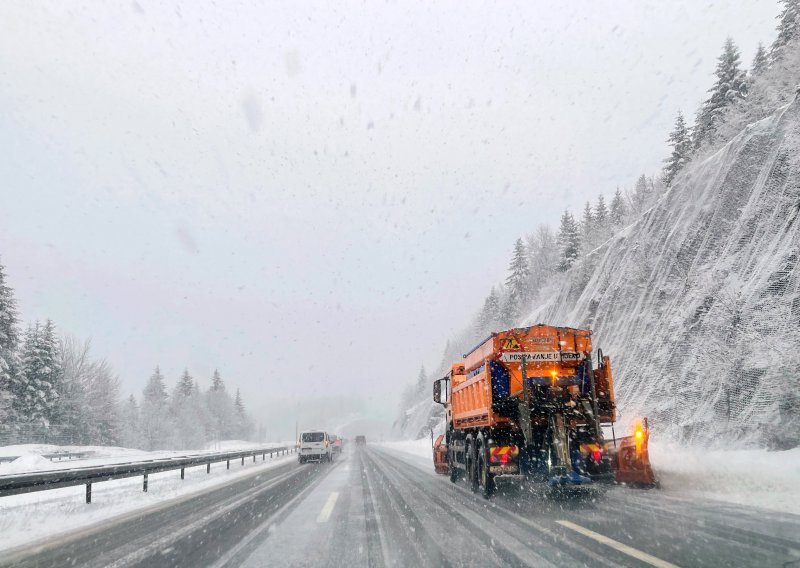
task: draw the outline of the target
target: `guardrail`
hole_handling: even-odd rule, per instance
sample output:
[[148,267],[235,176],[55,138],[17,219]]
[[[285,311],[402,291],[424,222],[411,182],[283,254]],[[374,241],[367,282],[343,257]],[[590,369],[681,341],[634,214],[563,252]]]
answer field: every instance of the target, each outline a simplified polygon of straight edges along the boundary
[[[82,459],[90,456],[94,454],[94,451],[87,451],[73,452],[66,451],[62,452],[58,452],[43,454],[40,456],[52,461],[65,459],[69,460],[74,459]],[[0,465],[4,462],[12,462],[22,456],[0,456]]]
[[148,475],[150,474],[181,469],[181,479],[185,479],[185,468],[206,465],[206,472],[210,473],[212,463],[226,462],[229,470],[231,461],[240,460],[243,466],[246,458],[252,457],[255,463],[257,456],[262,456],[262,461],[266,461],[266,456],[284,455],[297,450],[291,445],[242,451],[208,454],[193,455],[182,457],[167,458],[70,469],[43,471],[11,475],[0,475],[0,497],[81,485],[86,485],[86,503],[91,503],[92,483],[139,476],[143,476],[143,491],[148,492]]

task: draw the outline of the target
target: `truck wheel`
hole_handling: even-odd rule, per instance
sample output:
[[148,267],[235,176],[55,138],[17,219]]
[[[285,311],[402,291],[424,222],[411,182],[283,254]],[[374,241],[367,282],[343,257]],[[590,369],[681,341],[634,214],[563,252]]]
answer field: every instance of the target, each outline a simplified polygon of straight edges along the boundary
[[482,444],[478,449],[479,459],[479,483],[482,495],[486,498],[491,497],[495,489],[494,475],[489,470],[489,462],[488,453]]
[[460,477],[460,471],[456,465],[455,454],[455,450],[450,450],[448,453],[449,476],[452,483],[457,483]]
[[475,441],[470,436],[468,439],[468,444],[466,449],[467,461],[467,472],[468,484],[472,492],[477,492],[478,488],[477,454]]
[[447,460],[448,465],[450,481],[453,483],[457,483],[461,476],[461,470],[457,467],[456,452],[453,446],[448,449]]

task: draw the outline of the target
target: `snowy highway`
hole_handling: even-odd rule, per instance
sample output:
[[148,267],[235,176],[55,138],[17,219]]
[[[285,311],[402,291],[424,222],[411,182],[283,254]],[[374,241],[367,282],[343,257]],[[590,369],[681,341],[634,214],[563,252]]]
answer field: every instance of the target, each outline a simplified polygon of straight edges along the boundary
[[300,465],[293,461],[196,495],[164,502],[148,510],[135,512],[7,554],[1,562],[3,566],[314,566],[768,566],[791,566],[800,562],[800,517],[712,501],[671,497],[660,492],[611,487],[596,499],[556,500],[510,488],[487,501],[432,471],[430,460],[375,445],[364,449],[348,448],[334,464]]

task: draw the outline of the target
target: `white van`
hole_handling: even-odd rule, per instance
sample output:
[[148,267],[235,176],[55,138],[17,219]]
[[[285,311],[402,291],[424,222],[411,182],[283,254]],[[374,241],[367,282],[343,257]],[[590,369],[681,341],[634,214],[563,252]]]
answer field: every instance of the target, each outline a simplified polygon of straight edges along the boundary
[[323,461],[332,462],[332,445],[330,442],[329,436],[326,432],[319,430],[309,430],[301,433],[300,437],[298,457],[299,463],[304,463],[308,461]]

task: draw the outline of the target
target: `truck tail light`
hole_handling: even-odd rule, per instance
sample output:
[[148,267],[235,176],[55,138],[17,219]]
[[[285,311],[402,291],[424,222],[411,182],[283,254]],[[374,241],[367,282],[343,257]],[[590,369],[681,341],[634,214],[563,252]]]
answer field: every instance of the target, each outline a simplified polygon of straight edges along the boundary
[[513,462],[513,460],[519,453],[517,446],[498,446],[490,449],[490,463],[499,463],[504,465]]

